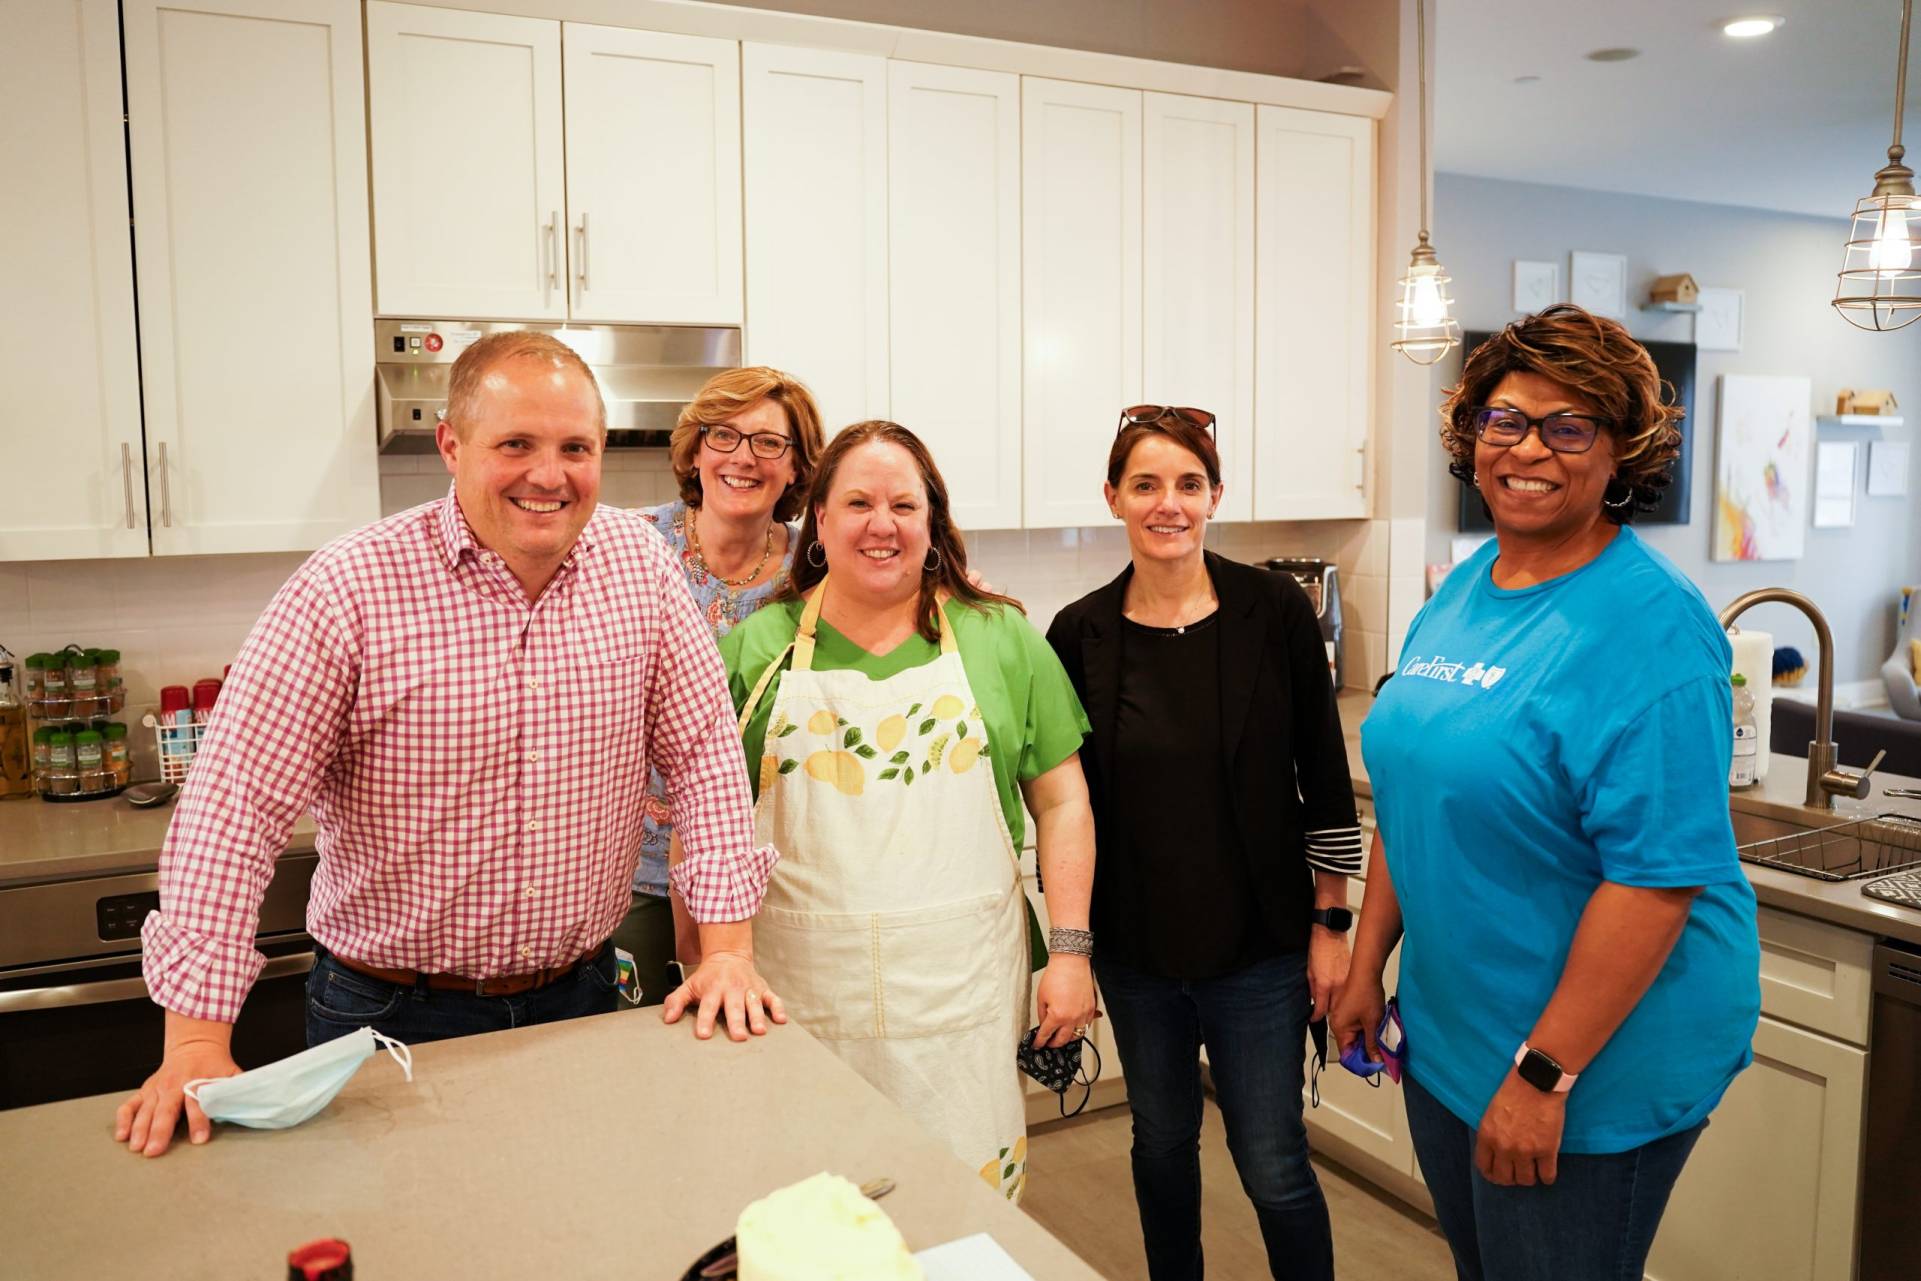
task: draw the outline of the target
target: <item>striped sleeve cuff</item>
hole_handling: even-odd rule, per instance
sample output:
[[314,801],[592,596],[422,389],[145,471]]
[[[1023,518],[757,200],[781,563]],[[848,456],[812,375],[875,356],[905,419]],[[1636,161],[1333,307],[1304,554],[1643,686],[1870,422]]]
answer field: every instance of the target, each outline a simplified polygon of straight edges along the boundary
[[1359,826],[1320,829],[1306,833],[1306,861],[1315,870],[1344,875],[1360,875],[1363,870],[1363,849]]

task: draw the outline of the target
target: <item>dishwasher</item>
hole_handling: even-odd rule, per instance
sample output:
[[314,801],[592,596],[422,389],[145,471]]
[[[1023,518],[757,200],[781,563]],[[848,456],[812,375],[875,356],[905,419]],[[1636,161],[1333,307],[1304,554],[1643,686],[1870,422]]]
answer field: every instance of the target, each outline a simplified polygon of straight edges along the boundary
[[1865,1165],[1861,1206],[1859,1281],[1914,1281],[1921,1273],[1921,1175],[1917,1175],[1917,1157],[1921,1155],[1921,947],[1885,939],[1874,948],[1871,1047],[1864,1141]]

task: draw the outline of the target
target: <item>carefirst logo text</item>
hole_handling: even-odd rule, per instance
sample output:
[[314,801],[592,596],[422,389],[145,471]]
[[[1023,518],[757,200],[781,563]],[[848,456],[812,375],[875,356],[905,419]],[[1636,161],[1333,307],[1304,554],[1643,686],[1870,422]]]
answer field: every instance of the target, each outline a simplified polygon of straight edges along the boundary
[[1438,653],[1431,661],[1415,656],[1405,663],[1399,674],[1470,686],[1477,686],[1483,689],[1491,688],[1505,676],[1507,669],[1500,666],[1489,666],[1477,661],[1470,666],[1463,662],[1451,662]]

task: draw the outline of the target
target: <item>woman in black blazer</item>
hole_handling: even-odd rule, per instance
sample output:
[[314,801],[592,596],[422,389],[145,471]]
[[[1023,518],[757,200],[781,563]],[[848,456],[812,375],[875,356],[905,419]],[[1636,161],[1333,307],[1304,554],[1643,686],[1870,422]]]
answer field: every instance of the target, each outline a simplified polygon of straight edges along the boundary
[[1124,1065],[1133,1117],[1132,1172],[1153,1281],[1201,1278],[1199,1137],[1203,1106],[1198,1054],[1204,1044],[1237,1170],[1256,1209],[1274,1277],[1333,1277],[1328,1209],[1309,1161],[1301,1098],[1306,1025],[1324,1016],[1347,971],[1346,876],[1360,870],[1361,849],[1351,786],[1323,641],[1306,595],[1290,577],[1228,561],[1203,550],[1205,528],[1223,493],[1212,414],[1148,405],[1126,411],[1110,455],[1105,496],[1128,533],[1132,562],[1114,581],[1059,612],[1048,632],[1094,727],[1083,754],[1101,856],[1091,902],[1094,970]]

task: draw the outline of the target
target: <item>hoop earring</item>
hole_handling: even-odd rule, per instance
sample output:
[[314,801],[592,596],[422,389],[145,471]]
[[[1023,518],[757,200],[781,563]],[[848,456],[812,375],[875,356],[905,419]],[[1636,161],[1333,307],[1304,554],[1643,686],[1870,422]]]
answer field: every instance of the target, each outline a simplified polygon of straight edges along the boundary
[[1478,473],[1477,469],[1471,471],[1469,482],[1472,488],[1480,489]]
[[944,563],[944,559],[938,547],[930,544],[929,553],[935,558],[931,565],[927,564],[924,556],[923,571],[929,573],[938,573]]
[[[826,564],[826,556],[823,545],[816,539],[806,550],[805,555],[808,564],[816,568],[824,568]],[[816,560],[816,551],[821,555]]]
[[[1610,479],[1603,496],[1603,507],[1608,511],[1618,513],[1625,511],[1632,505],[1634,496],[1631,488],[1616,477]],[[1618,485],[1620,496],[1617,500],[1608,496],[1615,491]]]

